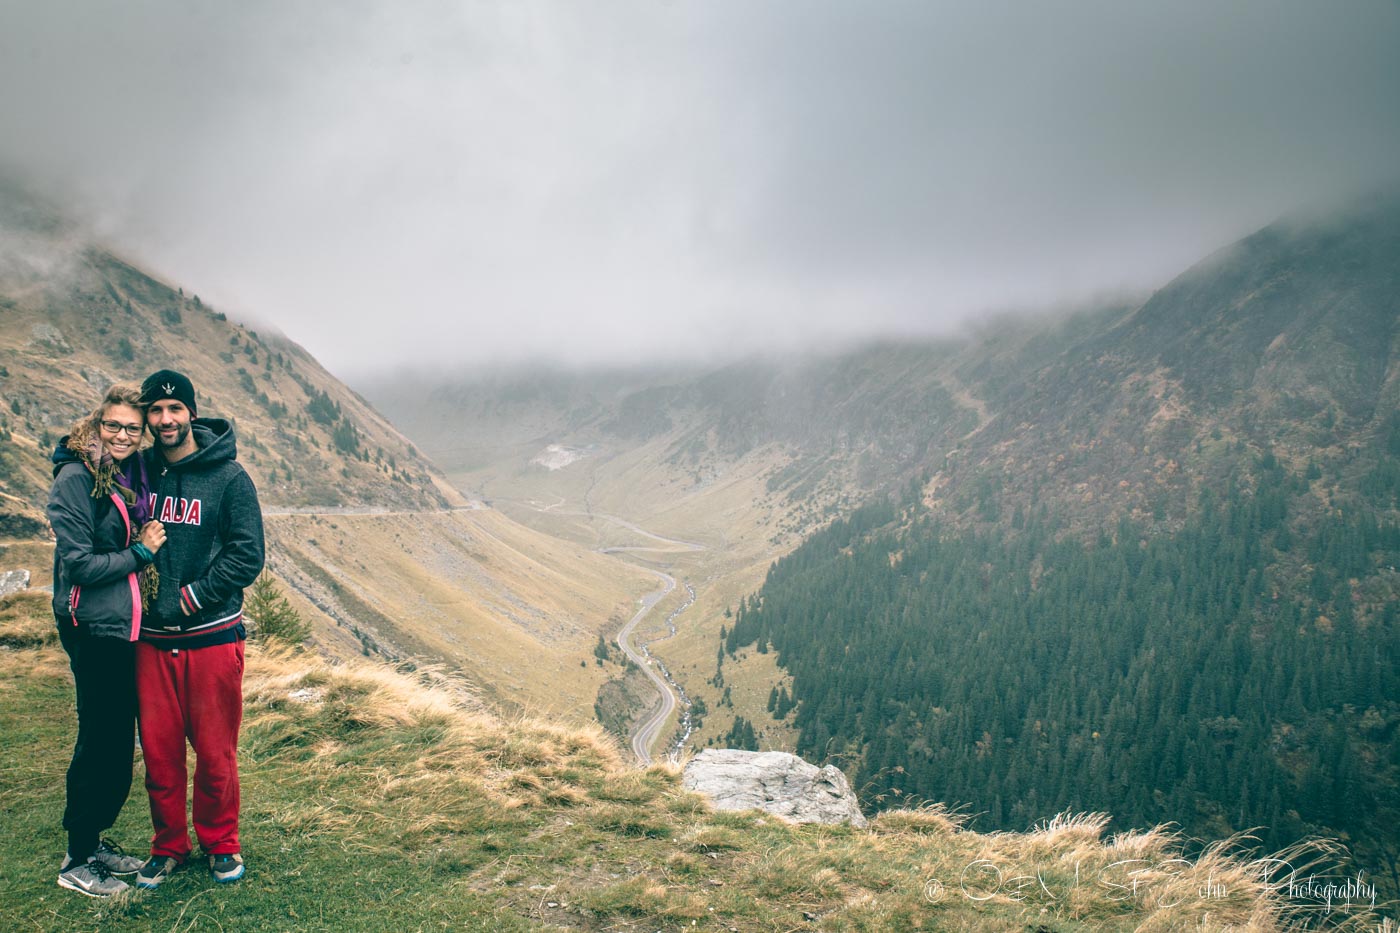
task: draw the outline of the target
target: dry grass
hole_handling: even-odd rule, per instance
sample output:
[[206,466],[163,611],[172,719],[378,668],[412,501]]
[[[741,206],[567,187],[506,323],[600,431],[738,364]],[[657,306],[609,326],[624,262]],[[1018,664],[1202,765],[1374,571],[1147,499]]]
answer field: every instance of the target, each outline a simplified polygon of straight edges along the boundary
[[969,817],[954,811],[942,803],[929,803],[914,809],[882,811],[872,821],[872,828],[881,833],[906,833],[948,836],[961,831]]
[[[310,767],[364,768],[365,799],[335,809],[312,803],[280,816],[298,831],[339,834],[348,849],[383,852],[366,838],[366,821],[392,815],[400,830],[394,845],[431,845],[455,835],[473,834],[507,866],[494,869],[488,887],[536,882],[557,901],[620,930],[641,919],[664,926],[794,915],[825,929],[1070,929],[1171,931],[1184,929],[1270,931],[1287,929],[1310,920],[1306,909],[1287,897],[1275,861],[1248,858],[1245,839],[1225,840],[1188,859],[1181,838],[1164,828],[1104,837],[1107,814],[1060,814],[1024,834],[968,832],[962,816],[940,805],[881,813],[865,831],[842,827],[794,827],[761,815],[716,813],[679,787],[675,768],[629,769],[614,742],[597,729],[522,718],[502,719],[483,707],[471,689],[435,673],[397,671],[368,661],[331,666],[295,654],[261,652],[249,664],[250,723],[277,731],[298,718]],[[373,767],[364,756],[365,733],[392,732],[396,766]],[[598,854],[588,864],[549,868],[542,862],[585,844]],[[1316,845],[1281,855],[1297,870],[1333,854]],[[340,742],[321,732],[326,725],[360,736],[353,765]],[[322,692],[319,704],[290,702],[288,694],[311,689]],[[1370,919],[1358,915],[1345,922],[1358,929]],[[595,865],[614,866],[600,882]],[[528,851],[523,838],[553,854]]]
[[[49,929],[185,929],[193,916],[242,929],[591,929],[1068,931],[1285,930],[1325,918],[1289,896],[1279,863],[1249,859],[1243,839],[1221,842],[1188,859],[1178,837],[1163,828],[1105,837],[1102,814],[1063,814],[1025,834],[969,832],[961,816],[937,805],[879,814],[868,829],[788,824],[763,814],[718,812],[680,786],[676,768],[633,769],[613,741],[596,727],[497,715],[466,685],[439,672],[399,670],[365,660],[334,664],[305,654],[250,645],[245,675],[246,711],[241,753],[251,882],[218,892],[187,871],[166,892],[98,906],[56,900]],[[45,601],[32,595],[0,603],[0,636],[27,644],[0,652],[0,720],[10,747],[0,797],[22,801],[23,824],[0,824],[0,843],[22,853],[0,887],[0,916],[52,891],[52,882],[21,838],[54,833],[41,816],[61,807],[61,736],[69,715],[62,651],[47,641],[51,627]],[[1331,927],[1374,930],[1378,918],[1350,909],[1325,917]],[[1299,873],[1332,854],[1314,846],[1278,856]],[[48,769],[19,765],[38,753]]]
[[[392,732],[402,741],[405,733],[421,735],[422,747],[414,759],[412,776],[395,781],[457,781],[467,774],[484,777],[484,786],[508,799],[511,791],[541,792],[548,784],[541,775],[563,773],[581,758],[620,770],[622,761],[616,748],[597,726],[504,719],[485,707],[470,683],[437,670],[399,670],[375,661],[355,660],[334,664],[291,651],[261,648],[252,654],[245,677],[246,719],[250,726],[278,727],[294,721],[309,734],[330,726],[331,731],[355,733]],[[342,751],[333,736],[317,735],[329,741],[308,746],[314,760],[336,759]],[[315,692],[313,702],[298,701],[294,695]]]
[[28,649],[56,647],[59,641],[48,594],[31,589],[0,598],[0,666],[16,666],[22,668],[36,664],[67,669],[66,659],[61,651],[36,652]]

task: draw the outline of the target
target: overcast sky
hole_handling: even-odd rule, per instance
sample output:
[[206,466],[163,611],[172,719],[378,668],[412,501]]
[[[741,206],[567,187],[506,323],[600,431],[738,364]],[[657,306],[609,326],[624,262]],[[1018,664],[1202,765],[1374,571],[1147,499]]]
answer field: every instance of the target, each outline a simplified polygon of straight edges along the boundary
[[705,0],[428,2],[85,2],[0,0],[0,161],[77,205],[108,244],[232,316],[274,324],[343,376],[412,365],[543,359],[611,363],[824,342],[858,335],[932,332],[989,311],[1073,302],[1118,290],[1154,288],[1209,252],[1285,213],[1395,183],[1400,166],[1400,2],[1390,0],[1173,0],[1169,2],[934,2]]

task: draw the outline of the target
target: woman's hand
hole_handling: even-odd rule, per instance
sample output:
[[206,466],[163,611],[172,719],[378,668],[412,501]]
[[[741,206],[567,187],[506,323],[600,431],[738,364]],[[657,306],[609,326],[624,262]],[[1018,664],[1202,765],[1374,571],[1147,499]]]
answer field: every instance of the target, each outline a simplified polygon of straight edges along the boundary
[[154,555],[165,542],[166,536],[162,522],[153,520],[146,523],[141,529],[138,540],[143,545]]

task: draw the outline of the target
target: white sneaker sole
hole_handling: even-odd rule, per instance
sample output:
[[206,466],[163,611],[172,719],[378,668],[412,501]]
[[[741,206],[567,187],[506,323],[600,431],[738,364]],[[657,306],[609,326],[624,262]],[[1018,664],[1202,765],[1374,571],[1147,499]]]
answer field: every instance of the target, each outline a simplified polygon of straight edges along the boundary
[[110,897],[129,889],[128,885],[117,891],[107,892],[98,892],[89,890],[60,876],[58,879],[58,885],[66,889],[71,890],[89,897],[100,898]]
[[240,865],[235,873],[226,873],[222,876],[216,873],[211,872],[214,881],[218,883],[231,883],[239,881],[244,875],[245,871],[245,867]]

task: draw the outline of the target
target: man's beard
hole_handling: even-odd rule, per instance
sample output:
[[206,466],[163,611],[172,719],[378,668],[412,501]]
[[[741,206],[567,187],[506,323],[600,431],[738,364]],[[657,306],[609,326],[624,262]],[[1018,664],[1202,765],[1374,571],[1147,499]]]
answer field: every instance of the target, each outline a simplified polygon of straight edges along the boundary
[[189,424],[182,424],[177,427],[177,432],[173,441],[167,441],[159,430],[156,433],[156,441],[163,447],[172,449],[180,447],[185,441],[188,436],[191,429]]

